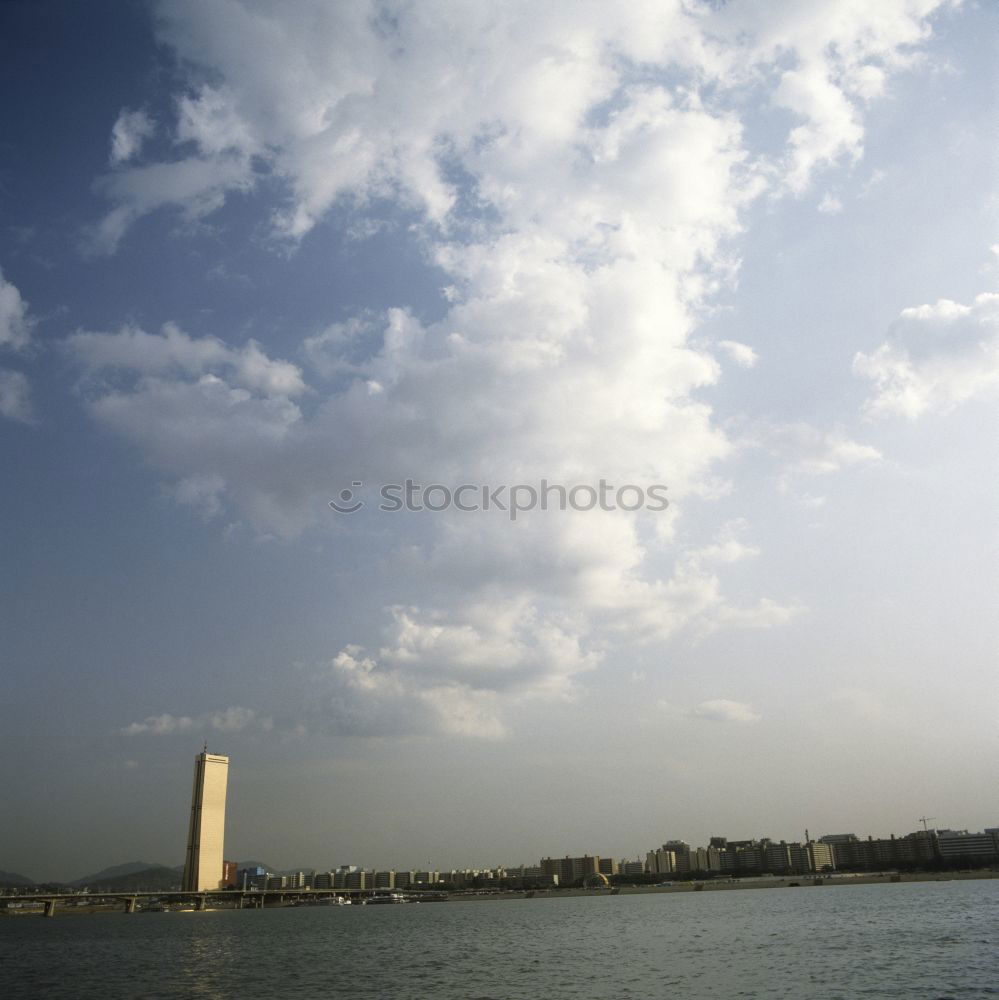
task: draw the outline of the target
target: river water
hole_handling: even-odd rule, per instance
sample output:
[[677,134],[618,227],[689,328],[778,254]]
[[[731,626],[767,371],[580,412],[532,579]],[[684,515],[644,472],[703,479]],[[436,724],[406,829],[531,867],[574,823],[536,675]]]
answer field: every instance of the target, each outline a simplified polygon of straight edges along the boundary
[[835,1000],[999,997],[999,879],[837,887],[813,887],[379,906],[44,917],[26,916],[0,920],[0,998],[18,998],[177,998],[205,1000],[342,997],[435,1000],[596,1000],[779,998]]

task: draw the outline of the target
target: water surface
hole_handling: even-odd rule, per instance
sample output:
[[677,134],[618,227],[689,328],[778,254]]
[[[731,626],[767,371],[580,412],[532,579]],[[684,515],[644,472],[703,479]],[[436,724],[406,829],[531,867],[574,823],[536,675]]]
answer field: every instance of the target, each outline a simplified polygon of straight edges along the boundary
[[204,1000],[342,997],[436,1000],[494,1000],[768,998],[844,1000],[999,997],[999,879],[829,887],[374,906],[18,918],[0,919],[0,997],[14,998],[200,998]]

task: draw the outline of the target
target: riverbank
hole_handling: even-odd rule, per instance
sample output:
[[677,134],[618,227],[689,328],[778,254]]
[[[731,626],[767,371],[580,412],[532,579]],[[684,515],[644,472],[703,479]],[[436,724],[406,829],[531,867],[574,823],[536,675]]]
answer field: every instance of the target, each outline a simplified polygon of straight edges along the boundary
[[[666,893],[714,892],[731,890],[823,888],[842,886],[984,880],[999,878],[998,869],[954,872],[874,873],[837,873],[802,876],[732,878],[653,885],[628,885],[593,888],[563,888],[524,890],[476,890],[452,892],[434,902],[474,902],[533,899],[565,899],[596,896],[647,895]],[[55,916],[124,912],[122,902],[113,903],[66,900],[57,905]],[[302,905],[302,899],[267,898],[260,898],[260,904],[242,907],[234,900],[213,899],[203,911],[242,909],[248,910],[289,908]],[[41,916],[44,904],[23,899],[9,909],[0,902],[0,918]],[[155,908],[140,904],[134,912],[196,912],[194,907],[184,903],[164,906],[158,901]],[[409,903],[429,902],[412,898]]]
[[678,882],[667,885],[629,885],[594,888],[566,888],[527,890],[508,890],[450,894],[449,901],[477,901],[534,898],[570,898],[583,896],[634,895],[643,894],[705,892],[735,890],[848,886],[852,885],[895,884],[911,882],[942,882],[999,878],[999,869],[963,872],[861,873],[830,873],[819,875],[772,877],[747,877],[735,879],[718,879],[702,881]]

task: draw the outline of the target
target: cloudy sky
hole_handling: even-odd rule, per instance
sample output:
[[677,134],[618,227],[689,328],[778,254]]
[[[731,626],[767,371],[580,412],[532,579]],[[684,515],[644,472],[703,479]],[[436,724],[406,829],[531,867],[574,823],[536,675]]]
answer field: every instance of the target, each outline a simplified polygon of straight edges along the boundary
[[[487,865],[583,851],[633,857],[667,838],[909,833],[926,814],[940,827],[996,826],[999,308],[993,4],[971,0],[771,0],[530,3],[226,0],[94,5],[21,2],[0,8],[0,68],[6,93],[0,144],[0,441],[2,445],[2,869],[61,879],[131,859],[178,863],[184,847],[192,759],[203,743],[232,757],[227,856],[291,865]],[[380,488],[407,482],[444,489],[561,486],[583,500],[604,481],[610,501],[591,510],[380,510]],[[633,503],[657,486],[670,505]]]

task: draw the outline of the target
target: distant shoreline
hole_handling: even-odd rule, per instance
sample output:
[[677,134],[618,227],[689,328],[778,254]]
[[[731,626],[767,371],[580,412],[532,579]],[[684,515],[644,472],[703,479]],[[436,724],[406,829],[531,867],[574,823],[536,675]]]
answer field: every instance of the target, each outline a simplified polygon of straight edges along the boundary
[[[999,879],[999,869],[948,872],[872,873],[842,873],[804,876],[762,877],[683,881],[667,885],[629,885],[587,888],[567,888],[483,890],[451,892],[442,901],[448,903],[619,896],[789,888],[822,888],[846,886]],[[80,916],[104,913],[123,913],[121,903],[88,905],[65,905],[57,908],[57,916]],[[37,909],[11,911],[0,907],[0,918],[41,917]],[[264,909],[294,908],[295,900],[266,902]],[[234,904],[225,904],[207,907],[204,912],[242,909]],[[259,907],[246,907],[247,912],[255,912]]]
[[605,888],[555,888],[551,889],[484,891],[449,895],[449,902],[536,898],[567,898],[581,896],[640,895],[644,894],[706,892],[733,890],[766,889],[794,887],[809,888],[862,885],[988,879],[999,879],[999,870],[980,870],[965,872],[860,873],[833,873],[816,875],[773,877],[751,877],[677,882],[670,885],[628,885]]

